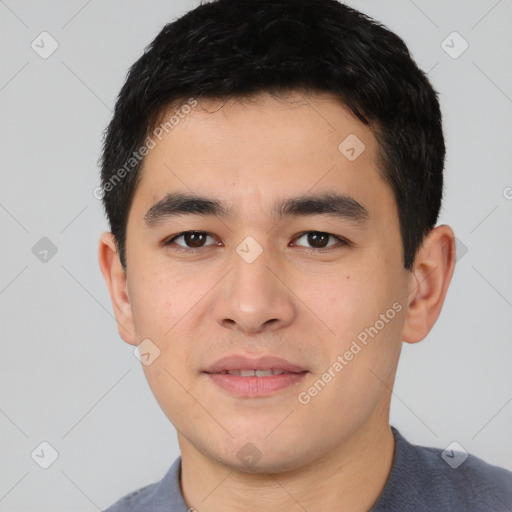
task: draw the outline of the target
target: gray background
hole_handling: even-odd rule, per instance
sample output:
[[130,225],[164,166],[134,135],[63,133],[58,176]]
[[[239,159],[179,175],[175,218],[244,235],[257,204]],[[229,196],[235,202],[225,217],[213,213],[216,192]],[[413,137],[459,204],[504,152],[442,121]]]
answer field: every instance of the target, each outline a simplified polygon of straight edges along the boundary
[[[107,291],[97,264],[97,237],[106,227],[101,205],[91,192],[99,184],[97,163],[102,135],[127,69],[165,24],[196,5],[196,1],[1,1],[0,6],[0,90],[1,132],[0,222],[1,232],[0,301],[2,352],[0,360],[0,511],[92,511],[104,508],[125,493],[160,479],[178,454],[175,432],[153,398],[132,348],[119,339]],[[447,139],[446,196],[441,222],[450,223],[461,243],[460,258],[442,315],[427,340],[414,346],[405,345],[392,406],[392,421],[411,442],[443,448],[455,440],[468,451],[492,463],[512,469],[512,388],[511,384],[512,270],[511,188],[512,80],[512,1],[502,0],[456,1],[366,0],[349,3],[389,26],[405,39],[416,59],[440,93]],[[43,440],[53,445],[59,457],[48,469],[42,469],[30,456]],[[469,48],[455,60],[444,51],[440,43],[455,30],[469,43]],[[56,52],[44,60],[30,46],[46,30],[60,44]],[[42,262],[31,249],[43,237],[49,238],[59,251]],[[452,38],[446,42],[458,53],[463,41]]]

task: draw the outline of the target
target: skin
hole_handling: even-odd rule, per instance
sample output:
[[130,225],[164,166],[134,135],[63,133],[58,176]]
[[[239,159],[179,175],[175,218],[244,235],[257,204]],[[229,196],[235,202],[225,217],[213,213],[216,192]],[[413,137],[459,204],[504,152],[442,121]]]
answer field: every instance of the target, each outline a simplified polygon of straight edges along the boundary
[[[390,399],[402,343],[422,341],[437,320],[454,268],[454,234],[448,226],[436,226],[424,240],[411,271],[405,270],[397,211],[392,191],[379,175],[378,144],[371,131],[331,96],[293,93],[279,99],[262,93],[248,101],[203,101],[148,153],[129,214],[127,229],[127,270],[122,269],[112,234],[104,233],[100,238],[99,263],[111,295],[121,337],[133,346],[148,338],[160,349],[160,356],[142,369],[161,408],[177,430],[182,459],[181,487],[187,504],[201,512],[270,510],[281,511],[368,510],[381,493],[392,465],[394,442],[389,425]],[[232,354],[280,356],[309,370],[301,382],[264,398],[239,398],[219,388],[201,371],[221,357]],[[282,198],[332,191],[352,197],[369,211],[365,223],[324,215],[292,216],[276,221],[270,214],[271,205]],[[164,219],[149,228],[143,219],[149,208],[170,192],[190,192],[221,200],[234,209],[230,219],[193,214]],[[313,385],[361,333],[397,302],[402,308],[307,405],[299,402],[298,395]],[[188,230],[204,231],[212,236],[190,254],[175,250],[186,243],[183,238],[166,247],[160,242]],[[366,146],[363,154],[350,162],[337,148],[349,134],[355,134]],[[264,251],[249,265],[235,250],[248,235],[254,238]],[[351,241],[344,245],[329,237],[328,247],[314,252],[305,231],[328,233]],[[256,447],[261,457],[251,468],[236,455],[249,442]]]

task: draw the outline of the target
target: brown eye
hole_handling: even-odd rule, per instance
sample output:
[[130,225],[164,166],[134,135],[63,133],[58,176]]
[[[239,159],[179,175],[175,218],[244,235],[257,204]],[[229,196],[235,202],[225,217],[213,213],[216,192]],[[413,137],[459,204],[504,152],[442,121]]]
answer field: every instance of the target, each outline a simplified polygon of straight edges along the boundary
[[195,231],[189,231],[180,234],[167,241],[164,245],[175,245],[182,248],[187,249],[195,249],[204,247],[209,245],[213,245],[212,243],[206,244],[209,239],[214,240],[212,236],[205,232]]
[[313,247],[318,248],[322,248],[326,247],[329,240],[329,235],[325,233],[313,232],[307,234],[307,240],[309,244]]
[[[308,232],[304,233],[299,237],[298,236],[297,241],[302,240],[306,243],[296,243],[298,246],[320,250],[329,248],[336,245],[346,245],[349,243],[341,238],[331,234],[323,232],[313,231]],[[331,238],[332,242],[329,242]]]
[[202,247],[207,237],[208,236],[204,233],[196,232],[190,232],[183,235],[183,238],[187,246],[192,247]]

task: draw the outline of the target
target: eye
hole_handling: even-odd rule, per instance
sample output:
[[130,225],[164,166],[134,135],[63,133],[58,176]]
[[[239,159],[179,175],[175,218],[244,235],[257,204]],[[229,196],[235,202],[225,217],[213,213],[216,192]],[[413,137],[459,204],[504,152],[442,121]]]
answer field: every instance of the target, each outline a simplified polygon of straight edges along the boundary
[[186,252],[193,252],[194,249],[198,249],[212,244],[205,244],[208,239],[215,241],[215,240],[212,236],[205,232],[197,231],[187,231],[173,237],[163,242],[165,246],[174,245],[182,248],[176,250],[182,250]]
[[[336,245],[340,245],[342,246],[350,244],[348,241],[342,238],[328,233],[315,231],[310,231],[305,233],[304,233],[297,238],[297,241],[304,239],[305,243],[310,244],[310,247],[296,242],[295,245],[297,245],[315,250],[320,250],[329,248]],[[333,239],[333,243],[329,243],[329,239]]]
[[[191,253],[195,252],[199,249],[214,245],[220,245],[213,236],[206,232],[198,231],[187,231],[174,236],[162,242],[162,246],[174,246],[173,249],[177,251]],[[350,245],[349,241],[338,236],[323,232],[315,231],[311,231],[300,234],[296,239],[295,245],[309,249],[313,252],[327,250],[333,247]]]

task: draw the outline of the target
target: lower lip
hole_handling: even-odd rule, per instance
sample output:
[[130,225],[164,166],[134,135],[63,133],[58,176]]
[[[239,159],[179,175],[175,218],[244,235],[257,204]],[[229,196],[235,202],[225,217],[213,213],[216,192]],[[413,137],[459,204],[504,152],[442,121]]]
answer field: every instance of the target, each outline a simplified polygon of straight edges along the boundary
[[217,385],[223,389],[231,393],[241,397],[260,397],[272,395],[276,392],[294,385],[303,379],[307,372],[298,373],[286,373],[275,375],[259,377],[255,376],[251,377],[244,377],[228,374],[207,374],[210,379]]

